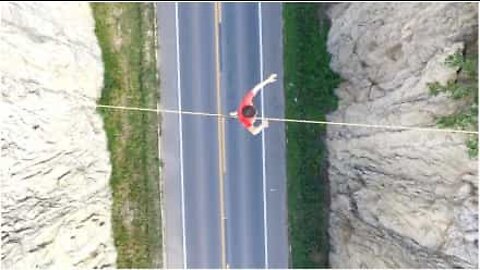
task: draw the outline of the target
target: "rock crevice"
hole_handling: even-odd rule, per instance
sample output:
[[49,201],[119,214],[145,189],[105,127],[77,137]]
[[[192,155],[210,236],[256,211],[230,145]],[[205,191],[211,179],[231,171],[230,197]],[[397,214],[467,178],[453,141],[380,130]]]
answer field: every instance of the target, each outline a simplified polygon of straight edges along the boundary
[[0,64],[0,107],[1,157],[2,175],[1,179],[2,231],[2,269],[27,269],[40,268],[69,269],[73,267],[89,268],[115,266],[116,257],[111,228],[111,194],[109,183],[111,168],[106,138],[101,118],[95,110],[96,100],[100,97],[103,81],[103,66],[100,49],[94,31],[93,17],[88,3],[17,3],[7,2],[1,4],[0,49],[2,57]]
[[[464,135],[403,130],[379,130],[367,128],[328,126],[327,134],[331,204],[329,231],[331,248],[329,259],[332,267],[349,268],[367,267],[372,268],[450,268],[457,267],[478,268],[478,211],[477,207],[478,181],[477,161],[468,157]],[[438,81],[444,83],[457,77],[457,71],[444,65],[445,57],[465,48],[464,38],[475,34],[478,28],[478,3],[344,3],[331,6],[328,10],[331,26],[328,38],[328,50],[332,55],[331,66],[345,81],[335,90],[339,100],[338,109],[327,117],[329,121],[420,127],[435,127],[435,118],[450,114],[463,104],[441,95],[436,97],[429,95],[427,83]]]

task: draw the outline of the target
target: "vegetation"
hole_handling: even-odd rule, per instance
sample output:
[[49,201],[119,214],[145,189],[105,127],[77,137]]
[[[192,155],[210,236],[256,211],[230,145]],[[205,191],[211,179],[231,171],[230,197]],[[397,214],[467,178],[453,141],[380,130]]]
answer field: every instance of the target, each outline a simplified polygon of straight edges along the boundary
[[[287,148],[288,205],[289,213],[289,236],[292,249],[291,265],[296,268],[323,268],[328,267],[328,214],[329,200],[328,181],[326,173],[327,160],[325,144],[322,139],[326,130],[326,126],[288,123],[286,127]],[[329,69],[330,56],[327,51],[326,44],[329,25],[326,20],[319,20],[318,9],[323,7],[319,4],[305,3],[290,3],[284,5],[284,56],[286,112],[288,118],[324,120],[326,113],[336,109],[337,99],[333,91],[341,79]]]
[[[448,81],[446,85],[442,85],[438,82],[430,83],[429,87],[431,95],[436,95],[443,93],[449,96],[453,99],[465,103],[458,111],[452,114],[438,118],[437,123],[440,127],[456,128],[466,130],[478,131],[478,55],[474,54],[464,55],[460,50],[445,59],[445,64],[450,67],[457,69],[459,73],[458,79],[454,80]],[[469,135],[466,142],[468,150],[469,156],[473,158],[478,156],[478,136],[474,135]]]
[[[117,268],[150,268],[161,267],[162,242],[159,195],[158,127],[159,119],[157,114],[104,109],[99,109],[104,121],[112,165],[111,184],[113,200],[112,213],[114,242],[118,253]],[[95,31],[100,44],[105,69],[104,78],[104,89],[99,103],[121,106],[156,108],[159,95],[157,90],[154,24],[155,16],[153,3],[91,3],[96,24]]]

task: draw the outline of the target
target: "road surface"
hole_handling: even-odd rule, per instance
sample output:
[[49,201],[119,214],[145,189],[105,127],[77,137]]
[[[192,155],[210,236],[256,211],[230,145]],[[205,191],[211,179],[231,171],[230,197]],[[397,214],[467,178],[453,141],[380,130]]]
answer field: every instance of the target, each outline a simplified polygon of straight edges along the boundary
[[[163,114],[162,129],[162,147],[165,219],[165,260],[167,268],[288,268],[288,250],[284,124],[272,123],[268,131],[253,137],[234,120],[187,115]],[[236,108],[243,95],[256,84],[273,72],[279,74],[279,80],[265,88],[263,106],[260,94],[255,100],[258,112],[271,117],[283,117],[284,103],[282,79],[282,28],[281,4],[235,3],[157,3],[161,91],[161,107],[165,109],[226,114]]]

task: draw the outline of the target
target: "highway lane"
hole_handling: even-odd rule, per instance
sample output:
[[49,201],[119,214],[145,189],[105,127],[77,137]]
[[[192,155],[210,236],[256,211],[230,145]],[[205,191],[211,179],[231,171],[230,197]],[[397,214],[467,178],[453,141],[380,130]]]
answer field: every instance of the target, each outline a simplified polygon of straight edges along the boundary
[[[227,260],[231,268],[288,268],[288,247],[286,193],[285,149],[284,124],[272,123],[263,135],[252,136],[235,121],[228,121],[226,125],[226,149],[227,163],[226,184],[227,244]],[[283,117],[283,79],[282,20],[280,4],[262,4],[261,9],[258,3],[223,3],[222,8],[222,43],[223,75],[222,88],[224,92],[225,112],[234,110],[245,93],[265,77],[272,73],[276,73],[280,76],[278,82],[266,86],[264,93],[264,111],[267,116]],[[261,98],[257,96],[254,104],[261,113]]]
[[[187,266],[202,268],[217,268],[221,266],[220,222],[221,222],[220,212],[218,172],[219,160],[218,152],[217,119],[190,115],[185,115],[182,128],[183,132],[185,195],[185,223],[187,251]],[[182,110],[216,113],[215,60],[213,4],[201,3],[186,4],[180,3],[179,8],[180,51]]]
[[[226,125],[227,167],[226,180],[227,236],[227,259],[231,268],[263,268],[265,264],[265,244],[263,206],[264,195],[263,186],[262,135],[253,136],[236,121],[228,121]],[[259,64],[258,17],[255,3],[242,4],[232,3],[225,3],[222,7],[222,33],[223,87],[225,95],[226,111],[235,109],[245,93],[260,81]],[[259,100],[255,99],[255,105],[259,108]]]
[[[227,265],[232,268],[288,268],[288,257],[284,125],[274,122],[264,135],[251,136],[235,121],[218,122],[217,119],[163,114],[162,157],[164,161],[165,255],[167,268],[219,268]],[[215,4],[208,3],[198,4],[178,3],[178,17],[173,3],[158,3],[158,9],[162,108],[216,113],[219,108],[225,114],[234,109],[245,92],[259,82],[261,77],[274,72],[279,74],[279,81],[265,89],[264,111],[268,116],[283,117],[281,4],[263,4],[249,3],[245,4],[227,3],[221,4],[221,25],[217,36],[215,36]],[[215,40],[221,37],[221,88],[216,87],[215,81],[219,79]],[[256,98],[257,108],[261,111],[260,98]],[[226,220],[222,220],[222,210],[226,215]],[[227,170],[222,179],[222,168]],[[227,133],[224,139],[222,130]],[[221,189],[223,181],[226,187]]]
[[[170,136],[164,136],[163,141],[164,150],[179,154],[167,155],[165,161],[165,199],[167,262],[167,267],[220,268],[222,253],[220,227],[221,223],[219,193],[219,166],[217,126],[217,119],[189,115],[179,116],[164,115],[164,134],[174,133]],[[160,59],[170,59],[167,69],[176,69],[177,73],[167,71],[161,77],[166,85],[162,85],[162,89],[168,89],[173,92],[161,94],[163,96],[177,96],[163,102],[162,107],[191,111],[216,113],[216,86],[214,32],[214,13],[213,4],[187,4],[181,3],[177,5],[161,4],[159,13],[160,21],[160,44],[164,44],[163,37],[171,35],[175,36],[175,42],[171,42],[160,49]],[[169,78],[176,78],[177,84],[168,84]],[[178,176],[173,172],[179,170]],[[171,59],[174,54],[176,59]],[[178,141],[178,146],[173,143]],[[163,22],[166,18],[169,22]],[[175,18],[170,17],[173,13]]]

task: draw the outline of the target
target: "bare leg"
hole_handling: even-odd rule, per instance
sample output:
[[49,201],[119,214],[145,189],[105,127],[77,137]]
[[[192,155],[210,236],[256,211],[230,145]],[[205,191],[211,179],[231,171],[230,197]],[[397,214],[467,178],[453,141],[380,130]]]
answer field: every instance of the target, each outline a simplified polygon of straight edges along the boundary
[[260,133],[263,130],[269,126],[269,124],[267,120],[263,120],[261,124],[255,127],[256,126],[251,126],[248,130],[252,135],[256,135]]

